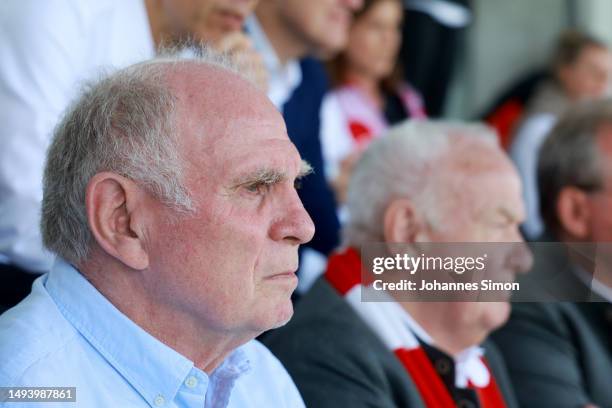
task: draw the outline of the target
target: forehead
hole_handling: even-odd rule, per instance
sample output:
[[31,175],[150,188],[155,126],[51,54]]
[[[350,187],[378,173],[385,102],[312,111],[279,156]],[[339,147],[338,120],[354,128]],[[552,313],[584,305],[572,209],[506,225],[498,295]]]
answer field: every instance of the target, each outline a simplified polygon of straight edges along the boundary
[[176,118],[181,149],[188,163],[197,168],[235,166],[240,162],[257,161],[266,156],[289,155],[295,153],[293,145],[288,138],[285,125],[281,115],[265,95],[247,81],[235,75],[216,69],[204,69],[203,71],[187,72],[173,79],[178,101]]
[[471,183],[473,213],[476,218],[485,219],[494,216],[502,215],[518,221],[522,220],[525,215],[525,209],[522,194],[521,182],[516,172],[512,169],[503,167],[496,170],[490,169],[475,177],[473,183]]
[[612,55],[608,49],[602,47],[596,46],[588,46],[581,52],[579,56],[578,61],[584,63],[592,63],[604,65],[609,65],[612,59]]
[[523,210],[520,179],[514,166],[507,156],[499,149],[486,146],[472,146],[469,153],[454,152],[450,154],[457,154],[462,157],[451,159],[450,168],[442,171],[450,171],[454,177],[447,177],[446,188],[458,190],[457,197],[463,204],[468,206],[477,212],[499,208],[503,208],[509,212],[522,214]]

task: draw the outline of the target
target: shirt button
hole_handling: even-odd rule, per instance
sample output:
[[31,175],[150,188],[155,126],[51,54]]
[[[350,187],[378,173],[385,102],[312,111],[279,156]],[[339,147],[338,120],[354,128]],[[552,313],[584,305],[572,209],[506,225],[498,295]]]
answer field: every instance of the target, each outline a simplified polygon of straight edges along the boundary
[[461,408],[476,408],[476,406],[472,401],[466,400],[460,400],[458,403],[458,407]]
[[609,307],[607,311],[606,309],[605,316],[606,320],[610,323],[612,323],[612,306],[610,309]]
[[185,384],[188,388],[194,388],[197,386],[198,382],[197,378],[193,376],[191,376],[186,379]]
[[154,404],[157,406],[163,406],[165,403],[165,398],[161,395],[157,395],[154,400]]
[[437,370],[440,375],[448,375],[451,369],[450,363],[445,359],[440,359],[435,362],[436,371]]

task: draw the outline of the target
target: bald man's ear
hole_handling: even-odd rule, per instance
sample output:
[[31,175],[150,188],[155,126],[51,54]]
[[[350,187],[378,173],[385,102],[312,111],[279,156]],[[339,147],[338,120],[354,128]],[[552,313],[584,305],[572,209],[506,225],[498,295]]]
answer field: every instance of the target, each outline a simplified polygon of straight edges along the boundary
[[95,175],[89,182],[86,193],[86,207],[89,226],[93,236],[99,246],[107,253],[132,269],[141,270],[146,269],[149,265],[149,258],[144,243],[146,225],[144,225],[143,203],[146,198],[145,194],[133,181],[111,172],[103,172]]
[[411,201],[407,199],[395,199],[388,206],[384,214],[383,227],[383,232],[386,243],[411,243],[416,241],[422,232],[423,226],[420,217]]
[[581,239],[586,239],[590,233],[590,215],[588,198],[587,193],[575,187],[565,187],[560,191],[556,205],[557,216],[561,228],[574,238]]

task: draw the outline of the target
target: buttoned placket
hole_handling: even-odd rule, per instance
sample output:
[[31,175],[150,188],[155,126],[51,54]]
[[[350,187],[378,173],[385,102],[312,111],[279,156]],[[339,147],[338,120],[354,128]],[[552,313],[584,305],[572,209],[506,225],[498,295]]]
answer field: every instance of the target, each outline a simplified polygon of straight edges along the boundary
[[189,407],[187,408],[196,407],[201,408],[205,406],[206,397],[210,389],[210,379],[204,372],[199,369],[194,367],[186,376],[176,394],[175,401],[177,407]]

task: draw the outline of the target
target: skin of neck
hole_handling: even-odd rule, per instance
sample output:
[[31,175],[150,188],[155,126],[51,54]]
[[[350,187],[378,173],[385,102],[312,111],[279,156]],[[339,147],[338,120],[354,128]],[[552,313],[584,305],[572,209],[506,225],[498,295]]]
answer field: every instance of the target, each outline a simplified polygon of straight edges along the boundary
[[276,53],[280,61],[283,65],[292,59],[298,59],[307,56],[310,48],[308,42],[292,28],[280,13],[277,6],[272,2],[264,1],[260,2],[255,12],[257,18],[271,45]]
[[146,275],[149,271],[126,270],[126,266],[113,258],[96,256],[91,256],[91,260],[79,265],[79,269],[88,281],[119,310],[141,328],[166,345],[192,361],[195,366],[210,375],[227,357],[234,350],[260,334],[251,332],[237,333],[203,327],[202,319],[196,317],[172,304],[172,299],[157,300],[154,295],[154,287],[160,283],[150,282]]
[[485,339],[474,335],[473,331],[468,328],[461,328],[461,325],[451,327],[445,323],[444,319],[435,318],[435,316],[441,316],[444,310],[448,310],[448,305],[441,302],[400,302],[400,304],[410,315],[425,331],[432,339],[436,347],[454,358],[460,353],[468,348],[478,344]]

